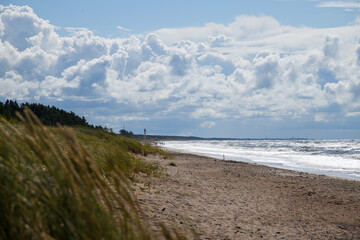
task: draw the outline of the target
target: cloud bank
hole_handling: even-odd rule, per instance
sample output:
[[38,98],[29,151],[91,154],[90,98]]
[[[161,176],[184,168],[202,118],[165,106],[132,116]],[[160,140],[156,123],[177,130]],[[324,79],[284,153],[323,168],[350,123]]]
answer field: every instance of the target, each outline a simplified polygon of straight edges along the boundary
[[[198,119],[204,128],[214,127],[216,119],[237,119],[254,117],[299,119],[304,118],[319,122],[327,122],[330,118],[335,119],[358,117],[360,110],[360,25],[355,25],[324,29],[317,29],[302,27],[283,26],[274,18],[267,16],[240,16],[228,25],[209,23],[204,26],[175,29],[160,29],[143,37],[133,35],[127,38],[119,38],[113,39],[100,37],[85,29],[74,30],[66,36],[59,36],[56,26],[51,25],[49,21],[39,18],[30,7],[11,6],[0,6],[0,97],[4,99],[9,98],[24,101],[65,101],[70,103],[91,101],[101,103],[106,107],[106,103],[111,102],[110,109],[97,112],[96,108],[88,107],[87,114],[93,114],[102,119],[112,116],[111,125],[121,124],[122,119],[162,119],[170,117]],[[115,108],[122,110],[111,111]]]
[[316,6],[321,7],[326,7],[343,8],[351,9],[354,8],[360,8],[360,4],[359,2],[351,1],[329,1],[331,2],[326,2],[320,3]]

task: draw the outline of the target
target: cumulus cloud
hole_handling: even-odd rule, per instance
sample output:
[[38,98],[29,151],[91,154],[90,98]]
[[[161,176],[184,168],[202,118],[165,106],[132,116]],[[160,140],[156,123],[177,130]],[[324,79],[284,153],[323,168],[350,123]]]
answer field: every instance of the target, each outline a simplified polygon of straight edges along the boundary
[[172,73],[178,76],[184,76],[187,72],[187,71],[191,66],[192,60],[191,56],[187,56],[186,54],[177,54],[175,53],[172,57],[171,55],[170,65],[172,68]]
[[204,26],[178,29],[161,29],[142,38],[134,35],[123,39],[112,39],[99,37],[87,29],[77,29],[66,36],[59,36],[56,32],[56,27],[36,15],[30,7],[20,7],[11,5],[6,7],[0,5],[0,98],[12,98],[29,100],[56,99],[64,101],[89,101],[112,102],[111,108],[122,108],[123,116],[113,119],[124,120],[146,120],[170,116],[176,116],[183,119],[200,119],[202,127],[214,127],[215,123],[206,119],[231,119],[245,117],[261,117],[278,118],[285,117],[296,119],[309,116],[315,121],[324,122],[336,110],[340,116],[355,116],[360,110],[360,46],[358,41],[360,30],[359,25],[325,29],[298,28],[289,26],[283,26],[274,18],[267,16],[240,16],[228,25],[209,23]]
[[210,39],[210,46],[213,47],[225,47],[225,46],[230,44],[233,43],[233,39],[224,35],[219,35],[217,36],[211,36]]
[[291,32],[296,30],[296,28],[285,26],[281,26],[277,20],[268,16],[237,16],[233,22],[226,25],[213,23],[209,23],[202,27],[194,27],[171,29],[166,28],[157,30],[155,33],[167,43],[175,42],[180,39],[185,39],[197,42],[209,42],[214,47],[219,47],[229,45],[237,40],[252,40],[255,38],[259,38],[273,36],[283,33]]
[[260,89],[263,88],[268,88],[272,87],[274,81],[276,81],[278,77],[278,68],[279,60],[280,58],[278,54],[272,54],[268,52],[259,52],[255,57],[253,61],[254,71],[256,82],[256,88]]
[[325,40],[324,52],[325,56],[330,58],[335,57],[337,56],[339,49],[338,43],[339,41],[339,37],[335,36],[332,37],[328,36],[327,36]]
[[225,55],[217,53],[213,53],[209,52],[211,53],[207,53],[200,55],[197,59],[197,63],[202,66],[216,66],[220,67],[222,73],[226,74],[224,75],[228,75],[232,74],[236,67],[232,59],[227,58]]
[[22,100],[26,98],[32,91],[36,89],[39,83],[37,82],[27,81],[23,79],[20,75],[12,71],[8,71],[10,72],[6,72],[4,76],[0,78],[0,96],[11,99],[17,99]]

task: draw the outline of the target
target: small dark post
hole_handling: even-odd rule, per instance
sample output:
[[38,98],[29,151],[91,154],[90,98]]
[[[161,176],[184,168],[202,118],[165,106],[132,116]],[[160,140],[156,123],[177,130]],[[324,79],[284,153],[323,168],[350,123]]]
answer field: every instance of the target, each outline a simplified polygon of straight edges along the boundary
[[146,127],[144,130],[144,138],[146,144]]

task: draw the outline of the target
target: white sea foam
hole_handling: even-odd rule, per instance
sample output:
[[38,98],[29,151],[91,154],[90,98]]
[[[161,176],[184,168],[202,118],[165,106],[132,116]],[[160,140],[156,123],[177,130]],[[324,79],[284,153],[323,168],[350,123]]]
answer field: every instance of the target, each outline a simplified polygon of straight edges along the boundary
[[293,170],[348,178],[360,180],[360,140],[215,140],[199,140],[195,141],[167,141],[165,147],[204,155],[222,159],[249,162]]

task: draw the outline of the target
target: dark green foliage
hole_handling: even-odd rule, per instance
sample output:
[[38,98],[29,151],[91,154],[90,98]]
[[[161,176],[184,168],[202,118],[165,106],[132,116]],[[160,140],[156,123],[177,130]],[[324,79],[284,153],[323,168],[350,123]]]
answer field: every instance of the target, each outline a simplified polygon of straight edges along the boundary
[[132,131],[128,131],[124,129],[122,129],[119,131],[121,135],[128,136],[132,136],[133,134],[133,132]]
[[169,165],[172,166],[177,166],[175,162],[170,162]]
[[1,116],[8,120],[14,119],[18,119],[16,113],[18,112],[22,115],[26,106],[38,117],[42,124],[50,126],[55,126],[58,124],[66,126],[83,126],[98,129],[104,129],[100,126],[89,125],[85,118],[77,116],[74,112],[67,112],[54,106],[51,107],[36,103],[23,103],[19,105],[16,100],[8,100],[7,99],[5,103],[0,102],[0,116]]

